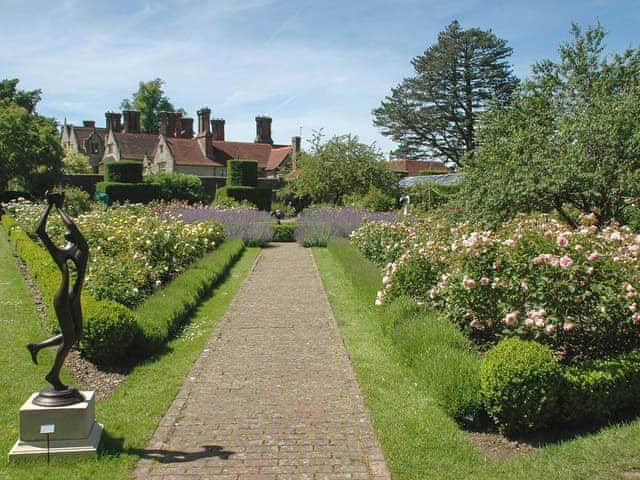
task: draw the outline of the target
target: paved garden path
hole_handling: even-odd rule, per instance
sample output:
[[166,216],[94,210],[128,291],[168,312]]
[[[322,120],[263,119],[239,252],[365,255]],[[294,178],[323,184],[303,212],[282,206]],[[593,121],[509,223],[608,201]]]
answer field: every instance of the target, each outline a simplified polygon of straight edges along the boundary
[[294,244],[279,244],[263,250],[160,425],[134,473],[137,479],[179,480],[212,479],[328,479],[389,479],[389,473],[363,404],[362,397],[310,250]]

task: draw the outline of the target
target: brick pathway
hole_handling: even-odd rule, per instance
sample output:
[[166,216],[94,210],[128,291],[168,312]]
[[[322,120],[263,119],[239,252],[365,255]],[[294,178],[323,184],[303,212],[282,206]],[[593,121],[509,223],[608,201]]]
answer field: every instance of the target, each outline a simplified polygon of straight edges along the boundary
[[134,478],[163,480],[238,479],[315,479],[390,479],[381,450],[363,406],[363,400],[311,253],[295,244],[280,244],[263,250],[211,339],[161,423],[134,473]]

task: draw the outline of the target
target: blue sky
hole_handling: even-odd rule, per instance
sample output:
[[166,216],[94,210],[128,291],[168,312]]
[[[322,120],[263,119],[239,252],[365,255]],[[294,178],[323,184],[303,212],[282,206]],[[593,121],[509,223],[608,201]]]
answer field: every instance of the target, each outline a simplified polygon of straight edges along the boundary
[[395,146],[373,126],[371,112],[398,82],[413,72],[409,61],[434,43],[438,33],[454,18],[465,28],[491,29],[515,50],[511,60],[515,72],[520,78],[528,76],[531,63],[543,58],[556,58],[558,43],[569,40],[569,26],[573,20],[584,26],[600,21],[608,32],[607,45],[612,52],[639,45],[640,0],[572,0],[558,1],[440,0],[307,0],[127,1],[56,0],[50,1],[0,0],[0,78],[19,78],[23,89],[41,88],[44,95],[38,109],[40,113],[77,124],[92,118],[102,127],[106,110],[119,110],[120,101],[137,89],[138,81],[160,77],[166,81],[165,91],[175,106],[185,108],[192,117],[200,106],[210,106],[214,117],[226,118],[226,139],[251,142],[255,136],[255,116],[265,114],[273,118],[273,137],[277,143],[287,143],[302,130],[304,140],[321,127],[327,135],[353,133],[366,143],[375,142],[386,153]]

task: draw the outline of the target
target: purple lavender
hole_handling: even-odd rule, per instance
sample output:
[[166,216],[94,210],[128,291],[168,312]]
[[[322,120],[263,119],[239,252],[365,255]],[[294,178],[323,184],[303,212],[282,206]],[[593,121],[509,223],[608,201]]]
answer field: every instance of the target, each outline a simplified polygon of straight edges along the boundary
[[272,221],[270,214],[266,212],[249,209],[238,208],[228,209],[218,209],[200,206],[192,207],[170,206],[166,209],[166,213],[174,216],[178,216],[184,223],[194,223],[204,221],[210,221],[214,220],[220,222],[224,227],[226,238],[239,238],[248,246],[263,246],[272,240],[273,232],[271,225]]
[[378,220],[395,221],[397,215],[393,212],[371,212],[350,207],[339,208],[327,207],[312,207],[304,210],[300,217],[300,224],[295,233],[296,241],[306,247],[317,246],[326,246],[330,237],[347,237],[364,223]]

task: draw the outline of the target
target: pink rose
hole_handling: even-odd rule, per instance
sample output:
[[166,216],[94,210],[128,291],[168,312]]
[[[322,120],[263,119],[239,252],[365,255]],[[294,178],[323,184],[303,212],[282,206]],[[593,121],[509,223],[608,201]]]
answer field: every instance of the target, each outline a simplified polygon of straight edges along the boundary
[[569,256],[565,255],[559,259],[559,263],[560,267],[565,268],[566,268],[570,267],[573,263],[573,261]]
[[515,245],[515,241],[512,239],[508,239],[503,242],[504,245],[510,248],[514,246]]
[[575,246],[575,250],[579,253],[581,253],[584,249],[584,247],[582,245],[578,244]]
[[551,324],[550,324],[545,327],[544,331],[546,335],[551,335],[555,332],[557,328],[555,325]]
[[474,318],[469,324],[472,328],[477,329],[481,328],[481,322],[476,318]]
[[463,279],[462,284],[466,289],[474,288],[476,284],[474,280],[465,276]]
[[571,331],[575,328],[575,324],[571,322],[567,322],[563,325],[563,329],[565,332],[569,332]]
[[485,286],[489,284],[490,282],[489,278],[485,277],[482,277],[480,280],[481,285]]
[[518,312],[511,312],[506,315],[504,319],[504,322],[506,325],[511,327],[516,325],[517,323]]
[[558,236],[556,241],[558,246],[561,247],[566,247],[569,243],[568,239],[565,237],[561,235],[562,236]]
[[593,251],[587,258],[587,260],[592,262],[597,260],[600,259],[601,255],[597,251]]

